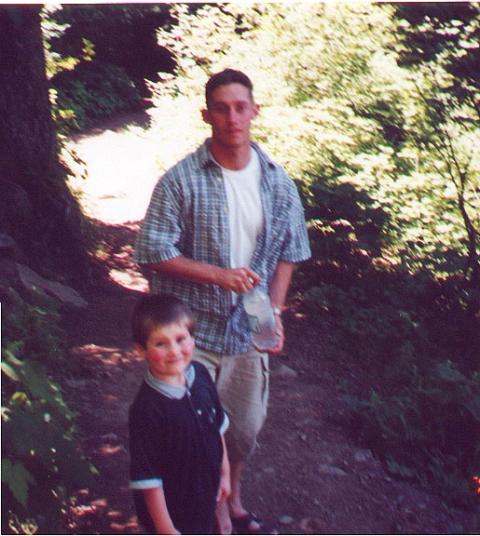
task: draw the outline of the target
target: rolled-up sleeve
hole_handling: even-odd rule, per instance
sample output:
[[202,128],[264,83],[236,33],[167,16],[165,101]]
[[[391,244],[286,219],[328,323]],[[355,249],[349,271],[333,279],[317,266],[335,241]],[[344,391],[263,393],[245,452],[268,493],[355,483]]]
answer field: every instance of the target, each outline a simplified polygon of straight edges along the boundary
[[157,184],[153,192],[147,212],[136,241],[135,246],[134,260],[139,264],[150,264],[169,260],[182,254],[179,248],[182,233],[181,222],[181,204],[180,193],[176,187],[172,176],[165,175]]
[[293,184],[289,194],[289,200],[287,213],[288,219],[287,231],[282,246],[279,259],[286,262],[296,263],[307,260],[311,257],[311,250],[306,225],[303,206],[295,186]]

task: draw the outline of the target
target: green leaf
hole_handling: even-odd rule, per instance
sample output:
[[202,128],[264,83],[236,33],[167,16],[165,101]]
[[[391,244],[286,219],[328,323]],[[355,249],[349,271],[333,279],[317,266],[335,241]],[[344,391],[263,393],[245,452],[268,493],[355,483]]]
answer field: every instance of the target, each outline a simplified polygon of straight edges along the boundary
[[65,442],[61,446],[59,445],[58,455],[56,461],[59,471],[62,476],[62,484],[69,490],[80,487],[92,487],[95,483],[94,477],[99,473],[89,461],[82,457],[74,444],[70,442]]
[[14,369],[11,365],[4,361],[2,361],[1,365],[1,369],[4,374],[12,380],[15,381],[19,381],[20,378]]
[[23,378],[32,396],[51,404],[52,404],[58,408],[68,420],[73,417],[73,413],[67,406],[64,401],[59,387],[56,383],[51,381],[41,364],[33,361],[24,363],[22,371]]
[[11,397],[10,402],[11,400],[11,405],[22,405],[26,403],[29,399],[26,393],[22,391],[16,391]]
[[2,458],[1,469],[1,481],[3,482],[7,482],[10,476],[12,468],[12,464],[10,460],[5,458]]
[[22,463],[17,461],[13,463],[7,459],[2,459],[2,463],[1,480],[8,485],[14,497],[22,506],[27,507],[28,491],[29,484],[35,484],[36,482],[34,478],[27,470]]

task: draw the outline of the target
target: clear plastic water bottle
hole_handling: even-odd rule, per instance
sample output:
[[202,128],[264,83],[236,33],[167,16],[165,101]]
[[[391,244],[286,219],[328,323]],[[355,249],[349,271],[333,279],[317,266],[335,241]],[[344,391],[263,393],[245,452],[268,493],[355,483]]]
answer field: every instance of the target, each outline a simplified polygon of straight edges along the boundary
[[261,351],[267,351],[277,345],[279,337],[276,332],[276,326],[274,314],[269,295],[257,287],[243,295],[243,302],[245,310],[247,314],[251,330],[253,343],[256,348]]

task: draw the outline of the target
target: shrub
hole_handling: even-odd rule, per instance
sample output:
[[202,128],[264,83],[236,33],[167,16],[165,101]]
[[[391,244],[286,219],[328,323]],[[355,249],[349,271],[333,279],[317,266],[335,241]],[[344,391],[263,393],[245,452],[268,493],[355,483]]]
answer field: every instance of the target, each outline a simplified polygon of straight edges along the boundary
[[372,389],[369,399],[349,399],[352,416],[357,422],[361,437],[386,461],[389,471],[399,476],[416,479],[426,486],[433,487],[436,492],[451,502],[463,504],[473,504],[474,478],[480,471],[480,373],[474,373],[469,376],[462,374],[452,362],[447,360],[434,365],[423,373],[414,365],[406,368],[403,372],[404,379],[393,394],[381,394]]
[[10,289],[3,311],[2,320],[6,329],[2,342],[2,533],[63,533],[62,522],[66,500],[76,488],[91,486],[95,469],[79,452],[76,443],[75,415],[69,408],[63,399],[60,386],[47,371],[46,362],[58,369],[68,360],[61,360],[62,350],[60,342],[61,331],[58,322],[58,313],[50,306],[28,305],[14,291]]
[[467,303],[462,303],[458,296],[462,294],[462,288],[458,281],[436,282],[430,274],[421,271],[414,277],[396,274],[387,277],[368,268],[360,278],[354,278],[342,287],[332,284],[323,284],[312,288],[305,294],[305,305],[320,321],[324,318],[335,322],[341,334],[338,344],[344,345],[353,360],[361,364],[369,384],[369,395],[363,386],[349,386],[346,397],[354,430],[385,462],[390,472],[402,477],[413,479],[433,489],[449,501],[466,504],[473,501],[473,476],[480,474],[480,390],[478,322],[468,314]]
[[82,62],[73,70],[61,72],[52,79],[52,84],[57,93],[56,99],[57,117],[71,128],[83,129],[94,125],[100,120],[108,118],[117,113],[133,110],[139,106],[141,99],[136,87],[121,67],[105,64]]

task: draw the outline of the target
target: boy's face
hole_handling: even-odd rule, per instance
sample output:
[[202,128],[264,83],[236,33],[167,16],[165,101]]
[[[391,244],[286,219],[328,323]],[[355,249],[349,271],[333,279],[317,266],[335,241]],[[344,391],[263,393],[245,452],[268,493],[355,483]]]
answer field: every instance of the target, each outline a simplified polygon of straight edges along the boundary
[[238,82],[218,86],[211,94],[207,109],[202,110],[202,115],[205,122],[211,125],[212,131],[212,137],[218,144],[234,148],[250,144],[250,129],[251,121],[258,115],[259,107],[253,101],[249,89]]
[[191,361],[194,347],[194,340],[185,323],[179,322],[156,327],[150,333],[147,340],[145,349],[141,346],[137,345],[137,350],[141,356],[145,358],[148,362],[150,371],[154,377],[167,383],[178,385],[184,385],[184,371]]

